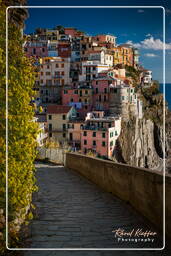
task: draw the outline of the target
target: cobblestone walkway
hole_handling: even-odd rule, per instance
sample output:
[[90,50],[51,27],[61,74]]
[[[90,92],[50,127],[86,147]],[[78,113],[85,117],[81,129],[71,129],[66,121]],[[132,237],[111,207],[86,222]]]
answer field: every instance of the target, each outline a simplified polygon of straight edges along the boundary
[[[32,221],[29,227],[30,235],[27,240],[28,247],[33,248],[119,248],[123,247],[128,248],[135,247],[146,248],[150,248],[162,247],[159,237],[155,237],[154,242],[119,242],[114,236],[113,230],[120,228],[130,231],[133,229],[141,228],[144,230],[154,230],[146,220],[138,214],[128,205],[119,199],[110,194],[103,191],[87,180],[73,171],[60,166],[39,163],[36,164],[37,172],[37,180],[39,188],[39,192],[35,196],[34,200],[37,210],[36,216]],[[25,256],[38,255],[68,255],[69,252],[49,251],[26,251]],[[132,252],[119,251],[121,253],[115,252],[111,255],[137,255]],[[70,252],[70,255],[89,255],[82,251],[78,252]],[[107,255],[111,252],[98,252],[94,251],[92,255]],[[149,255],[162,255],[155,252]],[[145,251],[139,255],[147,255]]]

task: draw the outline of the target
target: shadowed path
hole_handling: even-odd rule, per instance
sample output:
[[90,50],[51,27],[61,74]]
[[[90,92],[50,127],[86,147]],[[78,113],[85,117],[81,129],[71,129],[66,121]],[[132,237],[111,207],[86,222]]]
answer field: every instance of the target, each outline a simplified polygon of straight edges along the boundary
[[[68,170],[62,166],[57,166],[49,164],[36,163],[37,173],[37,180],[39,188],[39,192],[35,194],[34,203],[37,209],[37,216],[31,222],[29,228],[30,232],[30,236],[27,240],[28,247],[33,248],[119,248],[123,247],[128,248],[134,247],[145,248],[149,247],[150,248],[162,247],[159,237],[153,237],[155,242],[119,242],[112,231],[119,228],[125,229],[125,231],[129,231],[140,228],[144,230],[154,230],[154,228],[141,216],[127,204],[109,193],[104,192],[95,185],[73,171],[72,170]],[[42,251],[41,255],[65,255],[64,252],[46,251]],[[24,254],[28,256],[33,255],[40,255],[40,253],[31,251]],[[92,255],[98,255],[95,253],[102,253],[100,255],[109,255],[110,252],[92,252]],[[120,254],[114,254],[117,255],[133,255],[133,253],[121,251]],[[85,255],[83,251],[76,255]],[[154,252],[149,255],[161,255]],[[146,252],[141,252],[144,254],[137,254],[140,255],[147,255]],[[71,252],[71,255],[75,255],[77,252]]]

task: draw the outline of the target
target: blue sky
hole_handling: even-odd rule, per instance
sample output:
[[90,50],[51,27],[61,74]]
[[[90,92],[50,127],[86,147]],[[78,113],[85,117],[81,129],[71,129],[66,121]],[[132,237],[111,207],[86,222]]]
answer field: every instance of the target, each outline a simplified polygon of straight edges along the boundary
[[[29,9],[30,18],[26,22],[25,33],[29,33],[34,32],[35,28],[39,27],[46,28],[52,28],[58,24],[68,27],[75,27],[86,32],[87,34],[94,35],[100,33],[109,33],[117,36],[117,44],[128,42],[132,43],[139,48],[141,56],[140,59],[140,63],[145,67],[153,71],[153,78],[162,82],[163,78],[162,63],[163,17],[163,10],[160,8],[142,8],[131,8],[119,9],[108,8],[98,9],[99,8],[92,9],[84,8],[74,9],[70,8],[66,9]],[[60,1],[56,0],[28,0],[28,5],[65,5],[98,6],[117,6],[121,5],[132,6],[136,5],[147,6],[164,6],[166,10],[166,82],[171,83],[171,77],[170,73],[171,67],[171,34],[169,33],[171,30],[171,2],[162,0],[139,0],[137,1],[133,0],[126,1],[128,0],[94,0],[80,1],[76,0],[71,1],[67,0]]]

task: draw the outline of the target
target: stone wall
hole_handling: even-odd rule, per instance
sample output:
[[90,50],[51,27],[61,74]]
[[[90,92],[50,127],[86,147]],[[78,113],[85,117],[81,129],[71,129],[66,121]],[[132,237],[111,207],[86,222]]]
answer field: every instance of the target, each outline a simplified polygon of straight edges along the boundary
[[[98,185],[103,189],[108,192],[110,192],[117,196],[123,200],[129,203],[137,210],[146,217],[162,231],[163,225],[163,175],[159,172],[150,170],[143,168],[134,167],[123,164],[115,163],[108,161],[85,156],[83,155],[71,153],[66,153],[66,167],[67,167],[76,171]],[[166,232],[171,238],[171,205],[169,202],[169,198],[171,198],[171,176],[167,174],[166,179],[166,221],[167,219],[166,228]]]
[[56,148],[49,148],[39,147],[38,149],[37,147],[38,153],[38,154],[37,158],[41,160],[45,159],[45,158],[55,163],[64,164],[65,160],[65,154],[64,149]]

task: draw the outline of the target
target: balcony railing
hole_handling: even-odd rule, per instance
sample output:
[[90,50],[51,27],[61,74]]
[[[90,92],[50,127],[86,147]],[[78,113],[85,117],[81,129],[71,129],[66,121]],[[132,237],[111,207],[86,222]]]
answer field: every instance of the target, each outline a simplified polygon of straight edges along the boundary
[[62,78],[64,76],[60,75],[54,75],[53,78]]
[[103,127],[99,127],[87,126],[82,126],[82,128],[80,129],[85,130],[94,130],[92,131],[96,130],[103,131],[107,131],[107,128]]

